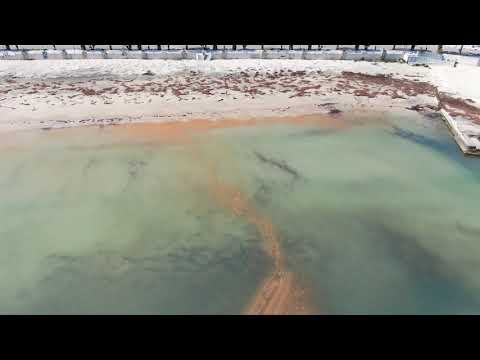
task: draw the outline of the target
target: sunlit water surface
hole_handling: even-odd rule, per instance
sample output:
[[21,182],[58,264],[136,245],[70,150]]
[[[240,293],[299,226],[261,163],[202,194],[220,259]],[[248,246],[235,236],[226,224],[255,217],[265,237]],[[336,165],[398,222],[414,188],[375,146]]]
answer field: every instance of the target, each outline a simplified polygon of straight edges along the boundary
[[[212,171],[223,181],[239,189],[276,226],[288,266],[302,279],[321,314],[480,313],[480,224],[477,217],[480,212],[480,159],[463,157],[440,118],[407,117],[386,115],[360,126],[336,126],[316,124],[282,124],[224,128],[198,132],[190,136],[149,136],[149,132],[115,127],[27,131],[3,135],[0,156],[0,313],[176,314],[241,313],[273,265],[254,226],[221,206],[209,192],[208,179]],[[333,121],[347,121],[340,116]]]

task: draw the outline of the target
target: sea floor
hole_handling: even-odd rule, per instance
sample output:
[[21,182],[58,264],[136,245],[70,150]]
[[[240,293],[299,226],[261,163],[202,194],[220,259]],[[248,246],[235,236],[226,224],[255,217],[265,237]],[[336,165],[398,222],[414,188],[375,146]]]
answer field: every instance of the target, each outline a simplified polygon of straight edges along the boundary
[[279,274],[286,274],[285,291],[304,294],[293,308],[286,295],[273,305],[302,313],[343,314],[407,314],[480,313],[480,243],[479,209],[480,159],[463,156],[440,117],[426,117],[412,112],[411,116],[391,114],[346,114],[251,120],[193,121],[162,124],[139,124],[52,130],[20,131],[1,135],[0,157],[0,314],[233,314],[249,312],[260,292]]

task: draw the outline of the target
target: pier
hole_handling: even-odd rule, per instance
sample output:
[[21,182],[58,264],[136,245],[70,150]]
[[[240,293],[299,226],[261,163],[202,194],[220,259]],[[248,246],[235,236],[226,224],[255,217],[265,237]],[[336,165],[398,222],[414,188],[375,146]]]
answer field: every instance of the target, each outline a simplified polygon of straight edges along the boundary
[[445,110],[441,108],[441,113],[445,119],[446,122],[453,135],[455,140],[460,148],[465,154],[472,155],[480,155],[480,125],[459,116],[453,117]]

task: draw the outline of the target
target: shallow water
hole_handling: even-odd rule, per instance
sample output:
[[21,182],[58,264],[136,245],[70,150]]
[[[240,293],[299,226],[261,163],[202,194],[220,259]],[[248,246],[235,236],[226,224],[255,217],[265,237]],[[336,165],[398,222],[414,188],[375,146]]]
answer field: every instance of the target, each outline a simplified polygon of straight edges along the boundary
[[220,127],[188,133],[173,126],[165,128],[148,125],[19,132],[1,140],[0,163],[0,313],[105,313],[214,314],[243,312],[261,282],[274,266],[255,227],[226,208],[211,182],[212,176],[239,192],[276,227],[288,267],[303,280],[320,314],[480,313],[480,283],[475,274],[480,268],[480,226],[477,219],[480,206],[477,195],[480,181],[480,159],[463,157],[441,120],[414,116],[372,115],[356,127],[355,116],[310,122]]

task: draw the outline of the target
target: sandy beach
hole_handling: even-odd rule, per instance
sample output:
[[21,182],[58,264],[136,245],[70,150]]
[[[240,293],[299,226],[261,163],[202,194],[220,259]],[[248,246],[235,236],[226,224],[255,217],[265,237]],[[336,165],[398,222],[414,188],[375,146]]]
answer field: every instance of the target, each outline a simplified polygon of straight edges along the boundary
[[267,117],[368,110],[387,111],[421,107],[425,111],[438,105],[436,90],[468,100],[473,106],[478,106],[480,97],[475,85],[480,78],[480,68],[465,66],[454,68],[442,66],[416,67],[395,63],[375,63],[350,61],[256,60],[220,60],[208,62],[188,61],[98,60],[46,61],[4,61],[0,63],[0,107],[2,114],[0,121],[0,131],[34,128],[53,128],[86,125],[105,125],[138,122],[160,122],[180,120]]

